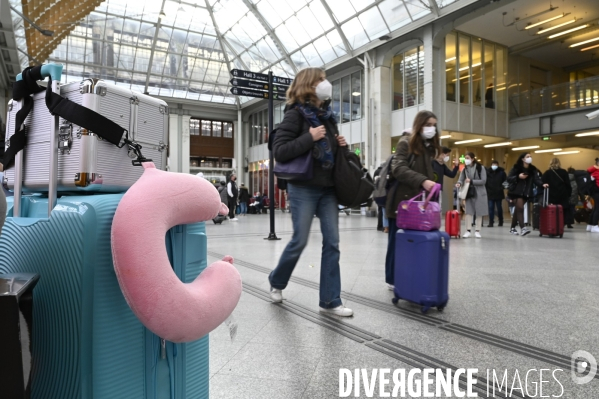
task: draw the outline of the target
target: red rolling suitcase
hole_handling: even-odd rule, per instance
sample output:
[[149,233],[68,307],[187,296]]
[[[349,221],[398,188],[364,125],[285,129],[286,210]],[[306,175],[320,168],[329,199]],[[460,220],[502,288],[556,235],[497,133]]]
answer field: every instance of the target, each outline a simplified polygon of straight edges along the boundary
[[548,204],[549,189],[547,188],[544,192],[543,203],[540,212],[540,223],[539,228],[540,232],[539,236],[548,236],[553,237],[558,236],[562,239],[564,231],[564,214],[562,205],[553,205]]
[[456,209],[451,211],[447,211],[445,217],[445,230],[447,234],[451,237],[455,237],[460,238],[461,236],[461,226],[460,213]]

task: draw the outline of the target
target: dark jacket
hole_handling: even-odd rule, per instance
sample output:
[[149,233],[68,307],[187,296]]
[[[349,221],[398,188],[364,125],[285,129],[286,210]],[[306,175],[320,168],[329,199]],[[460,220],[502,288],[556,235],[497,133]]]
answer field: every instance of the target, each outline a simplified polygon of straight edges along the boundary
[[[510,188],[507,194],[511,197],[524,197],[529,198],[533,196],[533,184],[541,188],[543,184],[540,173],[536,167],[532,164],[527,168],[522,167],[518,162],[510,171],[507,178],[508,183],[510,183]],[[527,173],[529,176],[525,179],[520,179],[519,176],[522,173]]]
[[487,194],[488,200],[503,200],[505,197],[503,184],[506,180],[507,176],[504,169],[499,166],[495,171],[491,168],[487,168],[487,179],[486,184]]
[[[230,180],[228,184],[227,185],[227,194],[229,199],[233,199],[237,200],[239,192],[238,193],[238,189],[236,181]],[[233,195],[229,195],[229,188],[232,194]]]
[[224,184],[219,187],[218,188],[219,193],[222,204],[223,203],[227,204],[228,202],[228,196],[226,188],[226,184],[225,186]]
[[410,135],[404,135],[400,140],[398,144],[395,156],[393,157],[390,170],[392,175],[396,181],[390,188],[387,196],[386,209],[387,218],[396,218],[398,206],[401,201],[408,200],[418,195],[422,190],[422,183],[426,180],[434,180],[434,173],[431,161],[436,156],[434,147],[427,147],[426,154],[410,156],[409,149],[409,139]]
[[[273,147],[274,157],[277,162],[287,162],[313,149],[314,143],[312,136],[309,132],[310,126],[300,112],[294,109],[286,110],[284,117],[277,130],[274,140]],[[324,170],[319,162],[315,160],[313,163],[313,179],[305,181],[294,180],[291,184],[327,187],[334,186],[333,173],[333,167],[329,170]],[[321,120],[321,122],[326,129],[326,135],[329,141],[333,155],[336,155],[338,146],[336,137],[339,133],[336,124],[332,118],[327,120]]]
[[248,203],[250,198],[248,188],[246,187],[240,187],[239,194],[239,202],[242,203]]
[[560,204],[565,206],[569,204],[570,196],[572,192],[569,176],[566,170],[559,168],[561,169],[550,169],[545,172],[542,177],[543,183],[549,184],[549,204]]
[[449,169],[445,163],[441,164],[434,158],[431,163],[432,163],[432,167],[434,172],[434,177],[433,181],[440,184],[443,190],[444,175],[450,178],[455,178],[459,170],[459,166],[455,166],[453,169]]
[[573,173],[569,173],[569,178],[572,192],[571,193],[569,203],[572,205],[577,205],[579,200],[578,193],[578,186],[577,184],[575,175]]

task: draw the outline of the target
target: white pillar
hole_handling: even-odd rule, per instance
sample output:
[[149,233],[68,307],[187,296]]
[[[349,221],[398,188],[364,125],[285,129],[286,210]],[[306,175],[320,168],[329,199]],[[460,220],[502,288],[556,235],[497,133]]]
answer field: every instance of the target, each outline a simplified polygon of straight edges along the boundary
[[190,174],[190,115],[182,115],[181,118],[181,172]]
[[424,55],[424,109],[433,111],[434,107],[434,95],[439,93],[435,93],[433,81],[434,61],[435,59],[433,45],[433,29],[432,25],[427,25],[424,29],[423,39]]
[[244,177],[244,161],[246,154],[244,143],[243,127],[242,116],[242,112],[239,108],[238,113],[238,118],[236,122],[234,122],[234,148],[235,168],[235,172],[237,176],[238,181],[241,181],[242,178],[244,183],[248,180]]
[[384,66],[380,66],[373,69],[371,72],[370,88],[372,101],[370,114],[372,118],[371,123],[374,138],[371,142],[375,143],[375,156],[372,162],[375,168],[388,158],[391,153],[391,110],[392,106],[391,101],[391,71],[389,67]]
[[179,115],[171,114],[169,117],[169,161],[168,159],[169,170],[172,172],[181,172],[180,163],[180,151],[181,147],[180,136]]

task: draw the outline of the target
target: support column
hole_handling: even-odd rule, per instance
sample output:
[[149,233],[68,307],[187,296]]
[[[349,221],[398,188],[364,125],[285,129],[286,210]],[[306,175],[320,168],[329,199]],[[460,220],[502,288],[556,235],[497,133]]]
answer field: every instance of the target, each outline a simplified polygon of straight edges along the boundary
[[371,162],[375,169],[390,155],[392,150],[391,141],[391,110],[392,106],[391,99],[391,71],[389,67],[383,66],[377,66],[371,72],[371,87],[370,120],[370,127],[372,130],[373,144],[375,145],[374,158]]
[[[435,52],[433,46],[433,29],[432,25],[429,25],[424,28],[423,36],[424,58],[424,109],[434,111],[435,94],[434,85],[434,70]],[[441,120],[439,115],[436,115],[439,117],[439,121]]]
[[169,117],[169,156],[168,163],[169,171],[174,172],[180,172],[181,170],[180,164],[181,158],[180,154],[181,148],[180,134],[179,115],[171,114]]
[[181,172],[190,174],[190,115],[182,115],[181,118]]
[[235,172],[239,181],[243,181],[247,187],[246,179],[244,172],[244,166],[245,158],[247,155],[245,150],[244,141],[242,115],[241,108],[238,111],[238,117],[237,121],[233,123],[234,137],[234,150],[235,168]]

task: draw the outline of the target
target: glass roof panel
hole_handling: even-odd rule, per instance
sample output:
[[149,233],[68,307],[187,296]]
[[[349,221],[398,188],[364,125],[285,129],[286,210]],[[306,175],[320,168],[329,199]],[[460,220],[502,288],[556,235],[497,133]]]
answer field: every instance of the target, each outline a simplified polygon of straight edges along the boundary
[[442,8],[453,3],[460,0],[436,0],[437,3],[440,8]]
[[295,39],[297,43],[301,46],[309,42],[310,41],[310,37],[304,28],[305,27],[311,29],[312,25],[318,25],[313,22],[312,24],[306,24],[305,22],[301,22],[296,16],[292,16],[287,20],[285,24],[288,30],[293,33]]
[[275,28],[283,22],[292,15],[294,11],[285,1],[277,0],[260,0],[257,5],[258,10],[262,15],[270,26],[271,28]]
[[355,10],[358,12],[362,11],[363,9],[372,4],[376,1],[374,0],[351,0],[351,2]]
[[412,21],[403,3],[404,2],[398,2],[394,0],[385,0],[379,4],[378,7],[386,22],[390,30],[393,31],[400,28],[400,27],[404,26]]
[[301,23],[302,28],[305,30],[311,41],[318,37],[322,35],[325,31],[321,25],[319,21],[314,15],[309,7],[304,7],[297,13],[297,17],[294,17],[297,21]]
[[310,66],[304,56],[300,51],[297,52],[291,55],[291,59],[293,63],[297,66],[298,70],[305,68]]
[[326,36],[336,54],[339,57],[343,56],[347,54],[347,51],[342,38],[336,29],[328,33]]
[[350,46],[354,49],[358,48],[367,43],[368,43],[369,39],[357,17],[347,22],[341,26],[342,30],[349,42]]
[[335,0],[334,2],[328,1],[327,3],[331,9],[334,15],[338,22],[342,22],[355,15],[356,13],[350,1],[351,0]]
[[359,19],[367,34],[370,39],[373,40],[385,34],[390,33],[377,7],[373,7],[359,15]]
[[324,31],[328,31],[334,27],[334,24],[325,8],[319,0],[314,0],[309,4],[309,8],[313,15],[316,20],[317,20]]
[[298,11],[306,5],[309,1],[310,0],[281,0],[279,1],[285,2],[292,8],[294,12],[297,12]]
[[326,36],[323,36],[315,41],[313,44],[325,64],[332,61],[337,58],[337,56],[332,48],[332,47]]
[[422,2],[419,0],[404,0],[405,3],[411,16],[414,21],[422,17],[431,13],[431,10],[427,3]]
[[323,65],[324,63],[319,55],[319,54],[313,44],[309,44],[303,48],[302,52],[306,60],[311,67],[319,67]]
[[218,0],[213,6],[214,17],[217,22],[218,27],[221,33],[224,33],[240,20],[245,15],[249,12],[242,0]]
[[281,24],[281,25],[275,29],[275,34],[279,39],[287,51],[290,52],[298,48],[299,46],[296,41],[295,35],[292,35],[285,24]]

